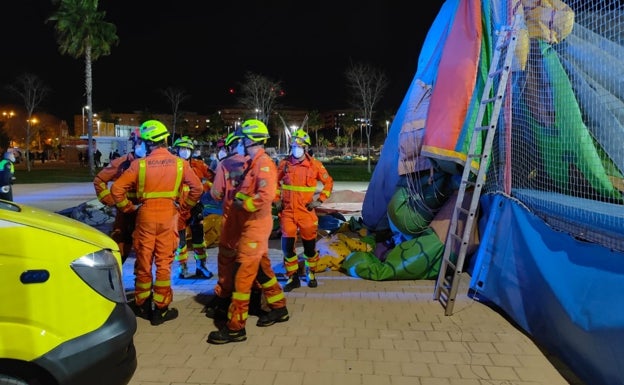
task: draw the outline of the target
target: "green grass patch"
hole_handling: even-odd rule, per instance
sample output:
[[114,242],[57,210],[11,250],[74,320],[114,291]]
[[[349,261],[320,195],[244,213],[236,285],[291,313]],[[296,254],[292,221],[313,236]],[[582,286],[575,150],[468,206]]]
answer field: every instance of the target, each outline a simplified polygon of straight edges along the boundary
[[372,176],[372,171],[374,171],[374,165],[371,165],[371,173],[369,173],[367,164],[362,164],[358,163],[354,164],[337,164],[325,163],[324,165],[329,173],[335,181],[352,182],[369,182]]
[[15,184],[21,184],[44,183],[62,183],[85,182],[93,182],[94,176],[92,176],[88,167],[82,167],[77,164],[67,164],[59,162],[57,163],[43,164],[37,163],[31,167],[31,171],[28,171],[24,164],[16,165],[15,175],[16,179]]

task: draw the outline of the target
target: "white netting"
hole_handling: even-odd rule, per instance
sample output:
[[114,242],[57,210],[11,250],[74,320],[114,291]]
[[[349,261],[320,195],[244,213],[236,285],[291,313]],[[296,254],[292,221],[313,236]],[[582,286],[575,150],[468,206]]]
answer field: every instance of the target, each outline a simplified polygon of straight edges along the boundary
[[[519,34],[510,85],[503,112],[500,117],[486,187],[487,192],[502,191],[517,198],[552,226],[570,233],[577,238],[600,243],[610,248],[624,251],[624,6],[618,1],[538,1],[524,0],[509,2],[513,13],[522,13],[525,23]],[[501,27],[492,25],[493,31]]]

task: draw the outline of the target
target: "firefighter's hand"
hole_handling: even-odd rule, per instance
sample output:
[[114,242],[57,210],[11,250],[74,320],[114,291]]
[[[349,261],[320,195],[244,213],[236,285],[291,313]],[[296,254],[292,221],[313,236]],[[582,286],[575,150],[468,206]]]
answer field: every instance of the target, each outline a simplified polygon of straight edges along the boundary
[[241,199],[234,199],[233,204],[233,206],[239,209],[244,210],[243,205],[244,207],[244,201]]
[[10,189],[10,186],[9,185],[5,185],[0,188],[0,191],[3,193],[9,193]]
[[203,217],[204,207],[203,203],[199,202],[190,210],[191,217],[191,221],[194,223],[198,223],[203,220],[204,216]]
[[311,211],[314,209],[320,206],[321,206],[322,202],[318,200],[313,200],[313,201],[307,204],[306,207],[309,210],[307,211]]
[[278,200],[273,203],[276,211],[277,212],[279,213],[280,212],[283,210],[283,205],[282,200]]

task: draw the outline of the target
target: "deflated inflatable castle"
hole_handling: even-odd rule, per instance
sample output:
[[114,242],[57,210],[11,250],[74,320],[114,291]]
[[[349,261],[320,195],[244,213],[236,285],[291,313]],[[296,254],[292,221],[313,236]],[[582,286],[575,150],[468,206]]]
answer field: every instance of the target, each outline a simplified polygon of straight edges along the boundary
[[471,239],[467,262],[471,294],[503,311],[547,350],[557,354],[586,384],[624,384],[624,335],[624,298],[619,291],[624,284],[624,5],[619,1],[561,0],[445,0],[421,48],[416,74],[397,112],[371,180],[362,208],[362,225],[376,234],[391,233],[386,252],[380,259],[379,242],[372,241],[369,248],[347,254],[340,267],[348,274],[372,280],[437,278],[449,222],[475,127],[480,103],[484,95],[499,34],[512,29],[517,39],[499,116],[495,119],[496,131],[479,200],[477,225]]

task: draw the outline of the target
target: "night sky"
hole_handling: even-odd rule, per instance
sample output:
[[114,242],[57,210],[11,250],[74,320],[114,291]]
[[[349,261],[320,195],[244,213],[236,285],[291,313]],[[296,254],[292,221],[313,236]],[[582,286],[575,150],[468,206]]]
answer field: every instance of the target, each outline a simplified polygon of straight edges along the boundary
[[[235,98],[227,92],[241,83],[247,70],[281,82],[285,95],[278,103],[297,108],[318,110],[348,107],[344,73],[350,63],[367,63],[385,71],[390,83],[378,107],[396,112],[415,74],[421,45],[443,1],[411,2],[389,1],[323,1],[311,2],[281,1],[129,0],[100,0],[99,9],[106,12],[106,20],[116,25],[120,43],[113,48],[110,56],[102,57],[93,64],[93,104],[96,111],[109,108],[114,112],[130,112],[146,109],[152,112],[170,113],[170,104],[158,91],[170,87],[182,89],[190,96],[179,108],[204,114],[212,113],[217,106],[235,105]],[[81,107],[86,103],[84,81],[84,60],[60,55],[54,36],[53,24],[44,23],[54,9],[49,0],[14,0],[3,2],[0,26],[3,53],[0,68],[0,87],[13,83],[20,74],[27,72],[39,76],[52,91],[39,109],[71,121],[71,116],[81,113]],[[21,102],[2,89],[0,93],[0,105]]]

